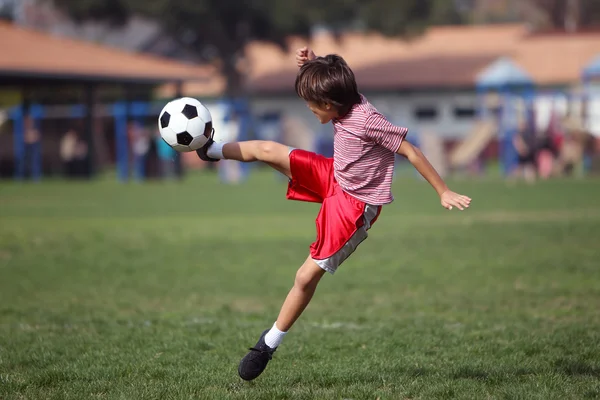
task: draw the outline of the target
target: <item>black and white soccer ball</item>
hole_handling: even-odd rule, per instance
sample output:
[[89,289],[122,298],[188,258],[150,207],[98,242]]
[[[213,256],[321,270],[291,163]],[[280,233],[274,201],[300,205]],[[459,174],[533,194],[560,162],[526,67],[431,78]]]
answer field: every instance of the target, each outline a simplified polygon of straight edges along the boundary
[[194,151],[202,147],[208,140],[213,129],[212,117],[210,112],[206,106],[196,99],[188,97],[183,97],[174,100],[166,104],[159,115],[158,124],[160,134],[164,141],[177,151],[182,152],[187,152]]

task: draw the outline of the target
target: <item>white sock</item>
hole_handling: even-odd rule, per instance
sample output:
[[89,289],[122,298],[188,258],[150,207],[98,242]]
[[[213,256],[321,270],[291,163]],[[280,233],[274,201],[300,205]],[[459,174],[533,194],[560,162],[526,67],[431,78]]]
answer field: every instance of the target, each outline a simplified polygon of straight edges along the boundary
[[278,347],[283,339],[283,338],[287,333],[288,332],[283,332],[278,329],[275,322],[274,322],[273,326],[267,334],[266,334],[264,339],[266,344],[272,349]]
[[207,155],[212,158],[218,159],[222,159],[224,158],[223,153],[223,147],[225,143],[221,143],[213,142],[215,143],[211,144],[207,151]]

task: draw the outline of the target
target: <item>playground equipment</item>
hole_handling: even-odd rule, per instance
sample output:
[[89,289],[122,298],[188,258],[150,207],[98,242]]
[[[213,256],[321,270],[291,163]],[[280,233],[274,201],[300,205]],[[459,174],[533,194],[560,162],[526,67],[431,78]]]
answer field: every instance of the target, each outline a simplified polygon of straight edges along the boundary
[[420,146],[419,147],[439,174],[440,176],[445,177],[448,173],[448,163],[446,159],[443,142],[443,140],[439,135],[434,132],[425,130],[418,133],[418,137]]
[[586,116],[586,127],[597,139],[600,138],[600,55],[597,55],[584,69],[582,73],[582,81],[584,88],[584,95],[586,98],[587,103]]
[[582,81],[588,84],[592,81],[596,79],[600,78],[600,55],[599,55],[591,61],[584,69],[582,73]]
[[[510,58],[502,57],[483,70],[478,76],[476,82],[476,88],[479,99],[478,115],[480,120],[467,137],[453,152],[450,157],[451,165],[455,167],[463,167],[474,161],[495,137],[499,139],[500,160],[504,174],[508,174],[516,167],[518,158],[513,143],[513,137],[518,131],[522,113],[526,106],[532,102],[534,94],[534,83],[531,77],[523,70],[512,62]],[[490,104],[489,99],[498,98],[497,104]]]
[[477,121],[474,127],[463,141],[455,147],[449,157],[450,165],[454,168],[463,168],[475,161],[497,134],[497,123],[489,119]]
[[[95,111],[96,117],[104,117],[108,116],[114,118],[117,176],[120,181],[125,181],[129,179],[129,142],[127,134],[127,125],[129,120],[138,121],[145,117],[150,117],[158,114],[162,105],[143,102],[118,102],[113,104],[98,106]],[[24,121],[28,115],[39,130],[41,119],[78,119],[85,118],[88,114],[87,107],[80,105],[46,106],[38,104],[31,104],[26,111],[22,106],[15,107],[9,111],[9,118],[13,123],[15,164],[15,179],[23,179],[25,171],[25,161]],[[32,161],[32,178],[38,181],[41,177],[41,151],[36,152]]]
[[587,154],[585,158],[585,168],[594,171],[600,171],[600,81],[600,54],[585,67],[582,73],[582,80],[587,106],[585,112],[586,117],[585,126],[586,130],[594,136],[593,150],[592,154]]
[[[25,175],[27,156],[26,152],[25,133],[26,128],[25,121],[26,116],[22,107],[18,107],[8,112],[8,118],[13,120],[14,138],[15,170],[15,178],[22,179]],[[31,174],[32,180],[38,181],[41,177],[41,142],[36,143],[36,151],[32,153],[31,164]],[[29,111],[29,115],[35,128],[39,130],[39,121],[44,115],[44,108],[38,105],[31,105]]]
[[[128,181],[130,177],[130,145],[128,135],[128,122],[133,121],[143,124],[145,118],[157,118],[164,103],[164,102],[119,102],[97,106],[94,113],[96,117],[110,117],[114,119],[115,144],[117,179],[122,182]],[[15,180],[23,179],[25,174],[25,142],[24,137],[26,116],[30,117],[38,130],[42,119],[79,119],[84,118],[88,115],[88,111],[84,105],[47,106],[36,104],[31,104],[27,111],[21,106],[12,108],[8,113],[8,118],[13,124],[15,165]],[[251,120],[246,102],[242,100],[234,101],[223,101],[209,106],[217,129],[226,125],[233,115],[236,115],[238,132],[234,135],[241,140],[246,138],[251,127]],[[32,165],[32,179],[37,180],[41,179],[42,174],[41,165],[41,153],[39,149],[33,154]],[[232,178],[235,174],[229,174],[232,165],[227,165],[220,175],[224,182],[239,181],[238,177]],[[183,153],[175,153],[175,164],[180,167]],[[247,176],[247,171],[243,166],[239,171],[242,177]]]

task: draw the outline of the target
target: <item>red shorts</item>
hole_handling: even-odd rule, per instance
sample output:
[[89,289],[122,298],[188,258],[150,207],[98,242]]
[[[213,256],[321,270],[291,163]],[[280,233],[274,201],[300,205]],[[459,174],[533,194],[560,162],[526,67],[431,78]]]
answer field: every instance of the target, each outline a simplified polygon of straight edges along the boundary
[[333,159],[307,151],[294,148],[290,153],[290,166],[292,178],[289,183],[286,198],[292,200],[314,202],[323,204],[316,219],[317,238],[310,246],[310,257],[324,270],[333,274],[337,268],[356,249],[359,244],[367,238],[367,232],[380,214],[381,206],[373,206],[360,201],[343,191],[335,179],[333,171]]

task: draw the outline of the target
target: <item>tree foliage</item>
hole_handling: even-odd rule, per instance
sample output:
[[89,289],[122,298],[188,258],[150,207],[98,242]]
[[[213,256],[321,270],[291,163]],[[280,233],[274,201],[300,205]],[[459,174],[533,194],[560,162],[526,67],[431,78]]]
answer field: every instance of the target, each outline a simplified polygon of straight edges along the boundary
[[290,35],[307,36],[313,27],[321,25],[337,31],[353,28],[377,31],[386,35],[415,36],[432,24],[454,24],[519,21],[528,22],[541,28],[580,29],[597,24],[600,19],[600,1],[596,0],[359,0],[255,0],[248,1],[231,0],[54,0],[55,4],[77,21],[95,20],[115,24],[123,24],[133,15],[142,15],[155,20],[162,26],[165,34],[178,41],[180,45],[206,61],[218,61],[228,81],[228,91],[233,94],[243,87],[238,66],[244,57],[244,50],[248,42],[259,39],[285,46],[285,38]]
[[244,49],[250,40],[263,40],[285,46],[285,38],[290,35],[308,35],[314,25],[323,25],[335,29],[342,29],[359,26],[365,29],[378,31],[390,35],[417,35],[431,20],[433,16],[441,17],[451,9],[447,7],[448,0],[372,0],[367,2],[360,0],[254,0],[250,1],[228,0],[54,0],[55,4],[77,21],[105,21],[112,24],[121,24],[134,14],[146,16],[159,22],[165,33],[207,61],[219,61],[228,80],[229,93],[235,93],[242,87],[240,74],[237,67],[244,56]]
[[569,31],[575,31],[600,26],[600,1],[596,0],[530,0],[530,3],[543,18],[543,28],[555,29]]
[[473,23],[526,22],[535,30],[541,31],[548,30],[573,32],[600,27],[600,1],[596,0],[454,0],[456,10],[469,21]]

